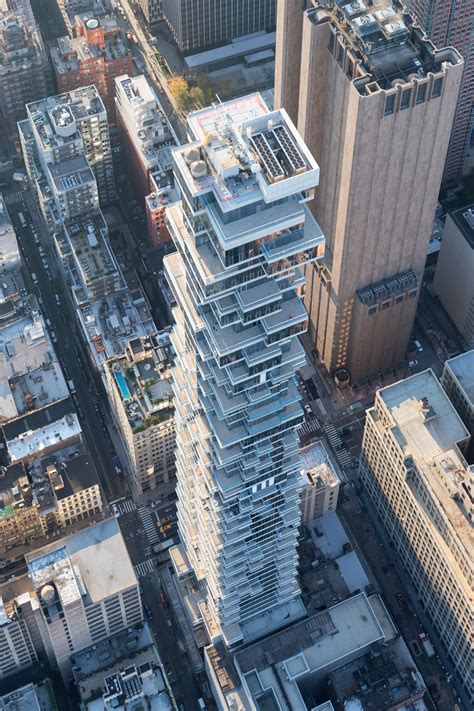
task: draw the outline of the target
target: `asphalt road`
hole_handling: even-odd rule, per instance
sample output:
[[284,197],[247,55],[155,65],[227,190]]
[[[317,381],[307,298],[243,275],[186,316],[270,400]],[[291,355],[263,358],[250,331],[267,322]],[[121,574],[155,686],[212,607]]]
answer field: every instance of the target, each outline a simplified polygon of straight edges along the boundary
[[[39,283],[32,289],[40,298],[44,317],[49,318],[57,339],[54,348],[61,363],[66,369],[68,378],[74,381],[81,424],[85,438],[93,456],[99,475],[102,488],[108,500],[122,496],[124,483],[118,476],[112,464],[113,456],[94,407],[94,401],[102,397],[98,390],[79,336],[76,331],[74,314],[64,291],[60,291],[61,282],[52,250],[49,233],[31,205],[29,195],[24,195],[31,208],[24,201],[8,205],[8,211],[21,245],[28,273],[35,272]],[[39,236],[49,265],[49,272],[45,270],[29,224],[34,223]],[[23,228],[18,217],[19,212],[23,213],[28,227]],[[61,301],[60,307],[56,302],[54,293],[59,293]]]
[[[149,516],[144,513],[145,506],[138,508],[130,498],[126,497],[111,504],[122,532],[132,562],[139,577],[143,604],[151,611],[151,618],[147,615],[148,622],[153,632],[159,653],[178,704],[182,704],[187,711],[199,708],[195,700],[201,696],[201,692],[183,643],[181,629],[174,615],[173,609],[167,598],[161,599],[162,588],[159,572],[156,566],[156,558],[152,555],[151,545],[158,531],[156,518],[166,516],[175,517],[175,505],[167,502],[155,510],[148,508]],[[150,531],[149,522],[152,521],[154,529]],[[169,560],[163,565],[169,565]]]

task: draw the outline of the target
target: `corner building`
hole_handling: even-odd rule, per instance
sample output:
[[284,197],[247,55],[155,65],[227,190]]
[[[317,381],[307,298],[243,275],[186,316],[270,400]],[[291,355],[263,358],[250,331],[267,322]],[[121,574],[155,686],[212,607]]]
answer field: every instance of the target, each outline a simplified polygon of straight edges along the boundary
[[178,306],[173,312],[177,324],[171,339],[177,356],[174,378],[177,447],[176,456],[179,528],[183,551],[204,598],[199,606],[210,641],[222,640],[228,647],[261,636],[304,615],[296,575],[301,482],[299,449],[295,430],[304,419],[294,372],[304,363],[304,353],[298,337],[307,328],[307,315],[297,291],[304,285],[304,267],[322,252],[324,238],[308,207],[319,178],[319,168],[284,110],[270,111],[258,93],[190,114],[188,121],[189,144],[173,151],[175,175],[183,200],[167,209],[168,226],[179,252],[164,258],[167,277]]
[[309,332],[313,345],[329,372],[346,367],[354,380],[379,372],[404,359],[414,319],[464,62],[453,48],[436,49],[398,0],[312,2],[305,13],[297,0],[281,0],[278,10],[275,106],[285,106],[321,168],[323,178],[314,203],[314,211],[327,239],[324,259],[308,268],[305,302],[310,318]]
[[472,678],[474,655],[472,644],[473,616],[472,598],[473,582],[473,532],[474,517],[471,494],[474,475],[474,467],[468,465],[464,456],[471,436],[432,371],[427,370],[378,391],[372,408],[367,411],[359,475],[384,528],[400,558],[411,581],[421,605],[429,618],[461,683],[469,697],[471,706],[474,702],[474,686]]

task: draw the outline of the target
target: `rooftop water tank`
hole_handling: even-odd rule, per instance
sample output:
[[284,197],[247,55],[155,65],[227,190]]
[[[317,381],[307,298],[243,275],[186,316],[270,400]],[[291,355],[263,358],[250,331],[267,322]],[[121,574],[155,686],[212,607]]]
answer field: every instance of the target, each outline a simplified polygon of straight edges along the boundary
[[45,584],[42,588],[40,592],[40,596],[43,602],[47,604],[51,604],[54,600],[56,596],[56,592],[54,587],[49,584]]
[[205,161],[201,160],[197,160],[190,164],[191,175],[195,178],[199,179],[207,175],[207,167]]
[[196,147],[192,147],[184,152],[184,156],[186,164],[190,165],[194,162],[199,161],[200,157],[200,150]]
[[86,25],[87,29],[97,29],[99,25],[99,20],[95,18],[92,18],[86,21]]

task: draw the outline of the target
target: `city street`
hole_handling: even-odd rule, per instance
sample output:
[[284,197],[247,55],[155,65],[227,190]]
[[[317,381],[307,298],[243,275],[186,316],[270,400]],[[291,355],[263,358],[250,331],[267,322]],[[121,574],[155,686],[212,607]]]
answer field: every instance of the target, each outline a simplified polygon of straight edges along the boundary
[[153,631],[158,649],[178,704],[183,704],[185,711],[199,708],[195,699],[202,695],[189,661],[183,664],[183,656],[187,654],[188,644],[184,644],[182,638],[182,628],[175,616],[173,606],[163,588],[162,576],[168,581],[171,577],[168,570],[169,558],[164,552],[158,558],[166,557],[166,562],[162,564],[161,570],[157,568],[157,557],[152,552],[153,544],[166,538],[158,532],[158,519],[165,517],[175,521],[175,505],[165,501],[159,508],[154,509],[138,506],[128,497],[111,502],[111,508],[117,519],[126,543],[129,554],[140,582],[145,615]]
[[[118,475],[112,463],[113,453],[105,437],[93,403],[104,397],[98,389],[94,374],[89,367],[89,362],[82,349],[82,343],[75,328],[75,318],[55,270],[56,266],[50,243],[50,238],[46,228],[39,219],[33,206],[31,206],[29,194],[25,193],[22,200],[13,202],[7,193],[6,200],[9,213],[23,252],[29,276],[34,272],[39,283],[31,288],[39,296],[44,316],[50,319],[57,341],[54,345],[58,357],[68,379],[72,379],[76,388],[77,409],[84,435],[93,456],[100,478],[102,488],[108,500],[123,496],[126,485],[123,478]],[[48,273],[45,269],[32,233],[29,227],[30,223],[34,224],[39,235],[49,267]],[[20,211],[27,221],[27,227],[23,228],[18,215]],[[60,305],[56,303],[55,294],[60,296]]]
[[[375,577],[378,588],[382,593],[395,620],[414,657],[426,683],[435,707],[441,711],[459,711],[458,689],[448,681],[446,671],[450,669],[444,655],[428,657],[422,648],[419,638],[420,633],[427,632],[438,653],[443,651],[436,643],[436,637],[426,616],[423,612],[412,587],[395,552],[384,533],[383,529],[366,501],[357,496],[352,487],[346,487],[343,504],[338,509],[339,514],[350,534],[358,555],[365,561]],[[467,699],[464,699],[465,708],[468,709]]]

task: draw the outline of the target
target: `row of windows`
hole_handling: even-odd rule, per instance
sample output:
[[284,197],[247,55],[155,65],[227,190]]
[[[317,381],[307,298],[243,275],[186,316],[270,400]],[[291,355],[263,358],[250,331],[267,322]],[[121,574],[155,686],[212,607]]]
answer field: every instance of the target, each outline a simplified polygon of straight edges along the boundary
[[[407,88],[402,91],[397,110],[402,111],[407,109],[414,105],[422,104],[427,100],[429,85],[429,81],[417,84],[416,88],[411,87]],[[392,115],[397,109],[397,103],[398,93],[387,94],[385,103],[384,116]],[[443,84],[443,78],[439,77],[434,80],[429,97],[430,100],[441,96]]]

